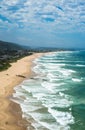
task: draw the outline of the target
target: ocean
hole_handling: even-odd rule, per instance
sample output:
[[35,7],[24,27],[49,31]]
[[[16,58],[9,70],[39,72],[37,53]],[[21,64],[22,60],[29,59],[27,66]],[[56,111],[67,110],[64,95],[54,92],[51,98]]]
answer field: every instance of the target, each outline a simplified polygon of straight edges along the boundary
[[35,66],[31,70],[37,74],[33,77],[29,79],[24,81],[19,85],[15,87],[15,92],[13,95],[14,99],[13,100],[19,104],[20,104],[23,114],[22,116],[27,120],[31,122],[31,123],[30,127],[28,124],[28,130],[85,130],[85,51],[84,50],[80,50],[75,51],[62,51],[49,53],[39,58],[34,60]]

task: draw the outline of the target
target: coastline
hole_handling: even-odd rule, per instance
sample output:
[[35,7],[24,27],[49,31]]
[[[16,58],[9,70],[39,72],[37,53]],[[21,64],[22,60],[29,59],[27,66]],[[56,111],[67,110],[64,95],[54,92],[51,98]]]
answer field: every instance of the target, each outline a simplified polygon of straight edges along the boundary
[[34,53],[33,55],[29,56],[27,56],[21,59],[16,62],[11,64],[12,66],[8,69],[4,71],[0,72],[0,130],[26,130],[27,126],[27,121],[26,123],[25,119],[22,119],[22,113],[19,105],[11,101],[10,98],[11,97],[13,92],[14,92],[13,88],[18,85],[24,80],[27,78],[30,78],[32,73],[31,72],[32,61],[36,58],[41,56],[44,54],[40,53]]

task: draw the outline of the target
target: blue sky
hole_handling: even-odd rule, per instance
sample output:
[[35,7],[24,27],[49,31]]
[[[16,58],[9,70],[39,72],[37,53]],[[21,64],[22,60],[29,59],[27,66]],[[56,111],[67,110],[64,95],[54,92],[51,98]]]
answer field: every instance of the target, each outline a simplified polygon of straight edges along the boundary
[[74,47],[85,48],[85,1],[83,0],[0,0],[0,40],[8,41],[17,43],[30,46],[40,46],[59,47]]

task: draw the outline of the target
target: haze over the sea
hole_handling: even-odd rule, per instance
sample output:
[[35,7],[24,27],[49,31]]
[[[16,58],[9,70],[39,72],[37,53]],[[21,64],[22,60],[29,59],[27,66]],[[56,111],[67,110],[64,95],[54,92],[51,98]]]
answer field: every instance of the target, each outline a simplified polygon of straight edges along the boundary
[[85,1],[83,0],[36,0],[1,0],[0,3],[0,40],[3,40],[17,43],[32,46],[37,46],[64,47],[70,47],[85,48]]

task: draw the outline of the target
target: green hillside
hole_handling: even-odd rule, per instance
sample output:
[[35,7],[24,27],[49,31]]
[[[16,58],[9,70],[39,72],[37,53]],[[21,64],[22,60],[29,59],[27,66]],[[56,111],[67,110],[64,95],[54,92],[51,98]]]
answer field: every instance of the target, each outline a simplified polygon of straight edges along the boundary
[[29,55],[33,54],[32,53],[25,49],[21,46],[17,44],[7,42],[1,41],[0,42],[0,71],[7,69],[11,66],[10,63],[13,62],[14,62],[23,57]]
[[14,50],[23,49],[23,47],[17,44],[8,42],[2,41],[0,41],[0,51],[3,50]]

